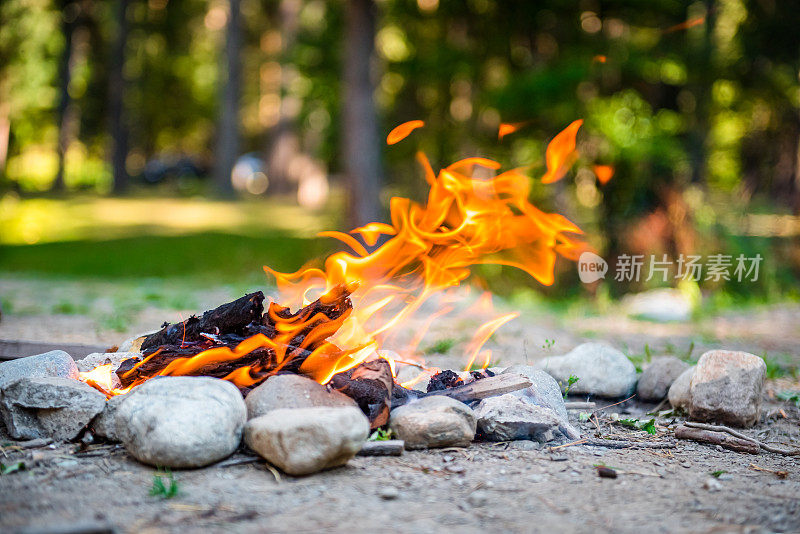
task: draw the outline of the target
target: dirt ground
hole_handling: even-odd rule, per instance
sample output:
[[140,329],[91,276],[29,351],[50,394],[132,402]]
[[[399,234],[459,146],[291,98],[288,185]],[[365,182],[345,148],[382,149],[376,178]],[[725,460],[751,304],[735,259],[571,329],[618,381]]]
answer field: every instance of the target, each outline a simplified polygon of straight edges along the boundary
[[[768,453],[748,455],[674,438],[672,430],[681,419],[669,414],[657,419],[657,436],[612,423],[611,412],[642,418],[656,406],[632,401],[598,412],[598,418],[580,423],[578,410],[569,412],[573,421],[589,439],[610,438],[667,445],[662,449],[618,449],[581,445],[553,449],[530,442],[478,443],[468,448],[406,452],[400,457],[358,457],[342,468],[299,478],[274,473],[262,460],[230,466],[230,460],[209,468],[174,472],[179,494],[170,500],[149,495],[156,471],[131,459],[119,445],[93,444],[87,448],[71,444],[20,450],[0,434],[0,461],[7,466],[23,460],[27,470],[0,476],[0,532],[39,532],[107,525],[121,532],[373,532],[383,530],[410,532],[800,532],[800,470],[797,458]],[[541,310],[528,313],[495,336],[491,346],[503,365],[534,360],[546,354],[561,354],[585,340],[605,340],[632,355],[643,353],[690,353],[696,358],[707,348],[722,347],[772,355],[786,365],[800,364],[800,305],[786,304],[709,317],[688,323],[656,324],[611,315],[553,315]],[[0,322],[0,339],[112,345],[165,319],[165,310],[157,307],[138,308],[123,333],[106,328],[92,310],[75,314],[53,314],[51,310],[6,314]],[[777,391],[800,390],[797,379],[786,376],[768,382],[762,424],[744,432],[763,441],[796,446],[800,444],[800,407],[774,398]],[[461,343],[460,329],[469,332],[469,321],[431,332],[433,339],[446,333]],[[456,355],[431,355],[430,362],[445,368],[464,365]],[[617,479],[599,478],[597,464],[617,469]],[[15,288],[35,301],[36,287],[0,285],[0,289]],[[216,292],[212,304],[221,302],[224,291]],[[242,450],[232,460],[249,458]],[[598,408],[612,403],[597,399]]]

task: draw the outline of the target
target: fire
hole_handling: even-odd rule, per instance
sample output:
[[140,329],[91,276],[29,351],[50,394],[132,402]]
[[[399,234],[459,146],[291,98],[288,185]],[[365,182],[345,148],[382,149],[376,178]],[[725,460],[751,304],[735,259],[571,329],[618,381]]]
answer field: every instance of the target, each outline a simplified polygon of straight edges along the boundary
[[109,397],[126,393],[131,389],[129,388],[120,388],[115,385],[119,381],[115,379],[113,363],[107,363],[99,366],[87,372],[79,373],[81,380],[104,393]]
[[[485,158],[466,158],[435,172],[427,158],[420,152],[417,157],[431,190],[422,204],[400,196],[390,199],[390,223],[371,223],[346,233],[331,231],[320,234],[337,239],[350,249],[329,255],[322,268],[305,268],[293,273],[282,273],[263,267],[276,280],[281,302],[292,307],[309,306],[311,311],[294,313],[272,301],[264,314],[266,326],[234,347],[215,347],[190,357],[174,357],[157,375],[199,375],[211,364],[233,366],[224,378],[241,387],[249,387],[284,369],[303,373],[324,384],[337,374],[378,356],[376,350],[389,347],[401,355],[397,363],[410,363],[421,368],[420,379],[428,374],[416,348],[433,322],[454,312],[457,288],[470,276],[470,267],[483,263],[519,268],[544,285],[552,285],[557,256],[576,261],[586,245],[576,237],[583,231],[560,214],[542,212],[528,201],[532,179],[521,168],[502,171],[500,162]],[[547,147],[545,184],[561,179],[577,158],[575,137],[583,121],[577,120],[557,135]],[[466,346],[467,368],[490,365],[491,352],[481,349],[493,333],[519,314],[506,312],[483,323]],[[127,383],[148,368],[149,360],[163,356],[156,352],[119,375],[128,388],[146,378]],[[108,378],[111,371],[99,368],[82,376],[113,395],[116,391]],[[386,142],[394,145],[425,123],[412,120],[393,129]],[[480,178],[472,178],[475,167],[482,167]],[[488,293],[477,302],[484,306],[491,297]],[[336,308],[342,302],[348,302],[347,309]]]

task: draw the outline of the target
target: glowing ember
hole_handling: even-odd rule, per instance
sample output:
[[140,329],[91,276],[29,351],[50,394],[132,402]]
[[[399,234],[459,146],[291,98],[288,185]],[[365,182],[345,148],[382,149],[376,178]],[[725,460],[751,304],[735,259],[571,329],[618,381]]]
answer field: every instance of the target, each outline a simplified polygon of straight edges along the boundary
[[418,120],[411,120],[396,127],[387,135],[387,144],[392,145],[397,143],[404,139],[414,130],[425,125],[424,121]]
[[[453,303],[464,296],[458,286],[468,278],[472,265],[487,264],[511,266],[522,270],[544,285],[552,285],[557,255],[575,261],[587,246],[575,237],[583,232],[562,215],[544,213],[528,202],[531,180],[521,169],[501,170],[501,163],[485,158],[466,158],[435,172],[424,154],[417,154],[430,190],[424,204],[395,196],[390,203],[390,224],[373,222],[350,232],[322,232],[346,244],[352,252],[337,252],[326,259],[323,268],[306,268],[294,273],[279,273],[265,266],[265,271],[275,277],[282,303],[302,310],[294,313],[272,301],[253,334],[234,345],[219,346],[184,356],[184,342],[169,355],[157,350],[132,367],[118,372],[123,384],[130,387],[155,375],[203,375],[213,366],[217,375],[242,387],[250,387],[280,371],[300,372],[324,384],[339,373],[379,356],[375,350],[386,346],[400,354],[400,362],[390,362],[393,373],[397,363],[410,363],[420,368],[421,376],[403,384],[408,386],[436,371],[425,368],[416,348],[433,322],[456,312]],[[493,316],[478,328],[464,350],[468,368],[489,366],[492,353],[482,347],[498,328],[519,315],[512,312],[497,316],[491,310],[491,296],[487,293],[475,303],[484,316]],[[548,183],[561,179],[577,158],[575,137],[583,121],[576,120],[552,140],[546,151],[547,171],[541,182]],[[112,395],[122,391],[114,388],[110,371],[103,366],[83,375],[84,380]],[[393,129],[386,143],[397,143],[425,123],[412,120]],[[214,332],[201,334],[212,341],[218,340]],[[197,346],[211,346],[211,341],[192,341]],[[472,178],[475,167],[481,167],[480,178]],[[155,361],[164,362],[153,371],[148,371]]]
[[614,175],[615,171],[614,167],[607,165],[594,165],[592,168],[599,182],[603,185],[609,182]]

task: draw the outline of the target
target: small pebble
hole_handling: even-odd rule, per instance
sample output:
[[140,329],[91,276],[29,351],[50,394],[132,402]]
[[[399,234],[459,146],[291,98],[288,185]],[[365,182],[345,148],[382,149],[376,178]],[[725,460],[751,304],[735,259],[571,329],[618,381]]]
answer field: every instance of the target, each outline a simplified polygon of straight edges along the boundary
[[618,475],[616,470],[608,467],[602,466],[598,466],[596,467],[599,477],[603,478],[616,479]]
[[724,481],[731,480],[734,478],[732,474],[728,473],[724,473],[722,474],[721,474],[716,478],[720,481]]
[[465,470],[464,466],[460,465],[449,465],[445,467],[446,471],[457,474],[459,473],[463,473]]
[[723,487],[721,483],[715,478],[707,478],[703,484],[703,488],[711,492],[720,491]]
[[534,483],[540,483],[544,481],[544,476],[540,474],[533,474],[528,477],[529,482]]
[[685,468],[691,468],[692,466],[692,464],[688,462],[685,462],[681,463],[681,466]]
[[387,486],[382,488],[379,494],[383,500],[393,500],[399,497],[399,491],[396,487],[392,486]]
[[467,501],[471,506],[476,507],[480,507],[484,506],[488,503],[489,497],[486,491],[476,490],[467,497]]

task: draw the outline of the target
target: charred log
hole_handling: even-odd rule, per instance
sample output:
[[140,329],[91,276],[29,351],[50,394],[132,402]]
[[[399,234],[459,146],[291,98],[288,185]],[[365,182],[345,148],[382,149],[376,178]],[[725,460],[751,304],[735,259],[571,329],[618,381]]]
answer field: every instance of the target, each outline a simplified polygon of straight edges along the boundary
[[166,345],[184,345],[188,342],[197,342],[205,339],[200,335],[204,333],[216,335],[227,334],[245,334],[246,328],[251,322],[260,322],[263,312],[263,302],[265,298],[262,292],[258,291],[244,296],[232,302],[224,304],[212,310],[205,312],[202,317],[193,316],[183,322],[165,325],[160,331],[147,337],[141,345],[143,351]]
[[329,383],[332,388],[353,398],[368,418],[372,429],[378,428],[388,423],[392,400],[392,393],[394,385],[389,361],[380,358],[362,364],[348,372],[340,373],[334,376]]

